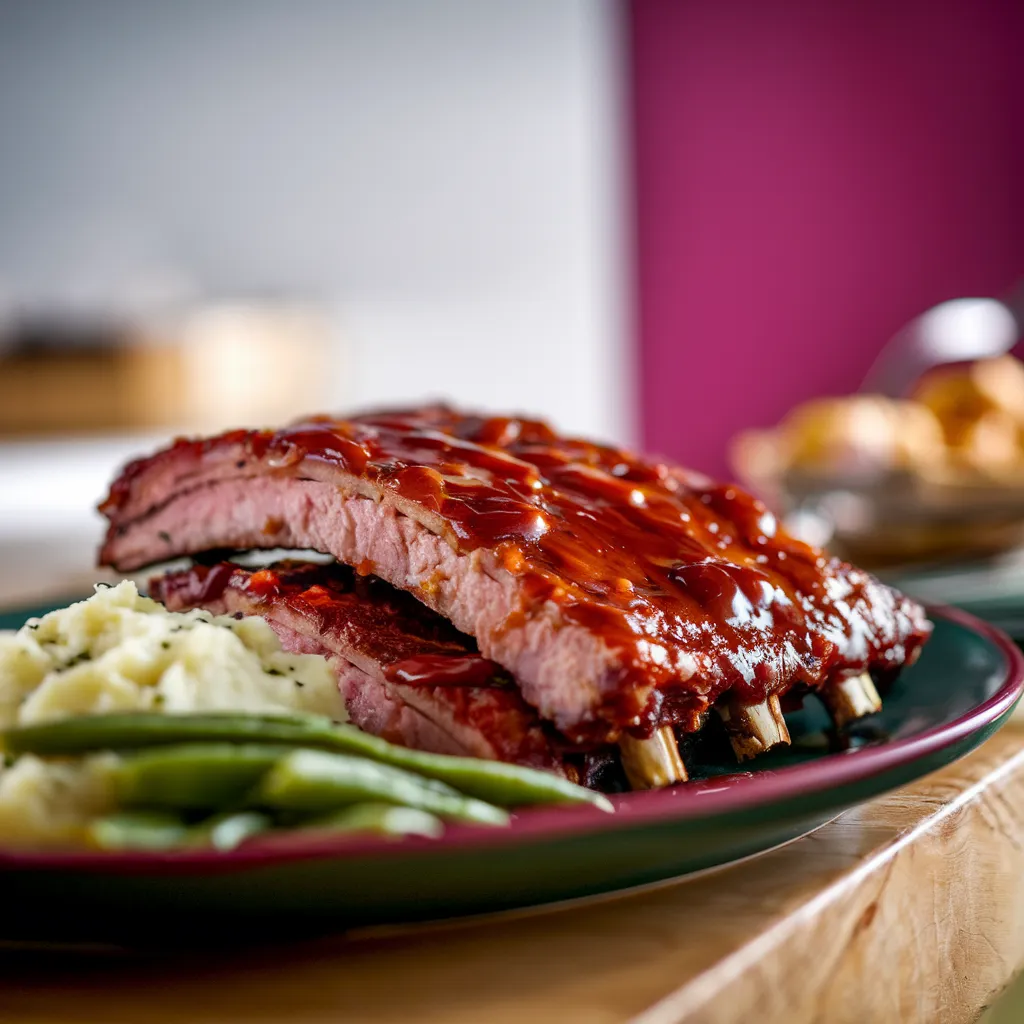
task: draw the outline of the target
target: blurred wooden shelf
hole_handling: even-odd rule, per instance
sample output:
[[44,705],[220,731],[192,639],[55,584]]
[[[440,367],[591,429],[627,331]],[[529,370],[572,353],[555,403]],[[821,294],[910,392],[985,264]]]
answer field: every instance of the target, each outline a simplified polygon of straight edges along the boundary
[[11,437],[113,431],[125,428],[166,426],[181,421],[186,368],[178,350],[171,347],[119,347],[70,349],[54,352],[45,348],[0,356],[0,436]]
[[326,399],[332,352],[337,342],[327,316],[311,307],[267,304],[230,303],[192,309],[148,323],[103,324],[72,323],[17,336],[10,347],[0,346],[0,438],[85,434],[179,427],[207,431],[238,425],[277,422],[312,411]]

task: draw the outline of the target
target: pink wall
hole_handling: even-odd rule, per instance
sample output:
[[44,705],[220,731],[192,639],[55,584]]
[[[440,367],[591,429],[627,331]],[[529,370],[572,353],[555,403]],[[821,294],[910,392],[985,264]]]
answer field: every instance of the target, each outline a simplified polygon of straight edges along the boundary
[[1024,3],[983,0],[800,3],[774,0],[631,0],[629,9],[642,432],[647,447],[717,473],[726,472],[725,447],[739,427],[772,424],[796,401],[818,394],[854,390],[886,337],[927,305],[956,295],[999,293],[1024,274]]

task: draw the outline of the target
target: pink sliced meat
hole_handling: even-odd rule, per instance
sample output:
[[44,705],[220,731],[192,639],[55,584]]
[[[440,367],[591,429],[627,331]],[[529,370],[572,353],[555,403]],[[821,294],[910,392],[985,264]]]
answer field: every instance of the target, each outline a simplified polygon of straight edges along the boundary
[[213,566],[200,565],[152,579],[149,592],[173,611],[200,607],[217,614],[259,615],[271,625],[288,651],[327,655],[335,669],[352,722],[365,730],[393,742],[428,751],[482,757],[567,773],[558,745],[502,668],[479,655],[472,641],[413,598],[372,577],[361,577],[346,566],[284,561],[257,571],[227,561]]

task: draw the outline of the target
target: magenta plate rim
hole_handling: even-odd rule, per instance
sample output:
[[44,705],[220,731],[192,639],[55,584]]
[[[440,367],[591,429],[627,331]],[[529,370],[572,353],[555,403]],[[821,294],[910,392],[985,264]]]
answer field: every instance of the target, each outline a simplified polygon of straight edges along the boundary
[[614,815],[586,806],[548,807],[516,813],[507,829],[451,825],[440,839],[409,837],[400,840],[295,832],[259,839],[228,853],[201,849],[172,852],[32,851],[0,851],[0,871],[46,869],[108,874],[211,874],[269,866],[297,860],[345,860],[485,850],[647,825],[711,819],[855,783],[915,761],[950,746],[1004,717],[1024,691],[1024,654],[1003,631],[957,608],[930,604],[928,615],[955,623],[989,640],[1003,656],[1005,679],[993,695],[951,721],[906,738],[775,770],[739,774],[690,783],[686,787],[613,796]]

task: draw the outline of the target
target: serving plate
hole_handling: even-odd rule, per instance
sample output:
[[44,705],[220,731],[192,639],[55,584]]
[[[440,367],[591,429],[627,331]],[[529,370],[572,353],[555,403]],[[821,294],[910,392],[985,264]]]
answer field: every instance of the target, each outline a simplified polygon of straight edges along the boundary
[[[1024,689],[1024,658],[1011,641],[996,629],[955,608],[932,607],[935,632],[918,663],[904,673],[885,696],[884,710],[852,731],[842,751],[827,739],[827,719],[815,700],[787,716],[794,746],[751,762],[748,772],[714,749],[699,765],[700,780],[673,789],[616,796],[613,816],[588,807],[534,809],[517,815],[507,830],[452,826],[441,840],[410,838],[401,840],[286,833],[254,841],[230,853],[195,850],[174,853],[0,852],[0,938],[23,941],[216,942],[432,919],[530,906],[617,890],[703,870],[768,849],[811,830],[852,805],[935,770],[974,749],[1006,720]],[[42,608],[0,613],[0,628],[15,628]]]

